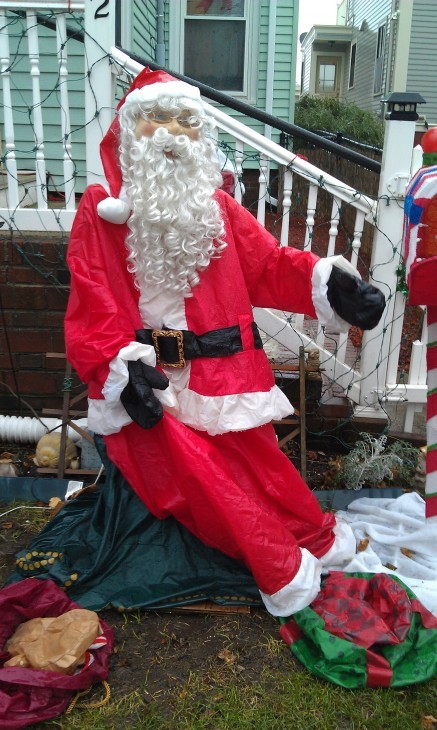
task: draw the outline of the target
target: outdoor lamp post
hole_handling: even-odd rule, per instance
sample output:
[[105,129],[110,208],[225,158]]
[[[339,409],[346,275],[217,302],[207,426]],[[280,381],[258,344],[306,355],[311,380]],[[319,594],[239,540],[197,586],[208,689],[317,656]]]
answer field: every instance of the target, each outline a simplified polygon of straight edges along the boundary
[[393,92],[386,98],[381,101],[386,104],[386,111],[384,117],[387,120],[416,121],[418,118],[417,109],[417,105],[420,104],[426,103],[424,98],[419,93],[403,92]]

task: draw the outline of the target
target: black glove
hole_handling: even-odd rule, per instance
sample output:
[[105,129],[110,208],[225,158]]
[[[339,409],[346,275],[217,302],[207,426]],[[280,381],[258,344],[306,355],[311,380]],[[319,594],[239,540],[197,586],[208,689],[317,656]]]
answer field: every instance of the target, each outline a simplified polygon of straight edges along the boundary
[[362,329],[373,329],[378,323],[383,313],[385,306],[385,298],[382,292],[375,287],[333,265],[331,274],[327,284],[327,297],[331,306],[338,315],[347,322]]
[[162,405],[158,399],[153,393],[152,388],[163,390],[167,388],[169,384],[168,378],[161,372],[152,366],[145,364],[141,361],[128,361],[129,378],[129,382],[121,393],[120,399],[129,416],[141,427],[145,429],[153,427],[163,416],[163,409]]

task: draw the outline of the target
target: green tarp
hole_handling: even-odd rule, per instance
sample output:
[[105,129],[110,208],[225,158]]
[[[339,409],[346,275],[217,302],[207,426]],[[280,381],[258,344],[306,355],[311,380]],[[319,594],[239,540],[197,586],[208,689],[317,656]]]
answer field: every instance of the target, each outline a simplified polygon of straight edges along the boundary
[[102,438],[95,439],[106,470],[105,483],[94,492],[88,492],[67,503],[49,523],[27,549],[18,554],[16,570],[8,579],[9,583],[28,577],[49,578],[66,589],[68,596],[87,609],[98,610],[111,605],[122,608],[162,608],[208,600],[223,604],[261,605],[259,593],[251,575],[244,565],[206,546],[172,518],[161,521],[152,516],[115,467],[107,459]]

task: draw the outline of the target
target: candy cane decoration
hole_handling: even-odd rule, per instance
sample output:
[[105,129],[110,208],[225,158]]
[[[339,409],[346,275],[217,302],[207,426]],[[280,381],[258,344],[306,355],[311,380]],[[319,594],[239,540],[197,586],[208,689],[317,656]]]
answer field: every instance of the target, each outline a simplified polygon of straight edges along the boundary
[[408,300],[411,305],[427,305],[428,344],[427,349],[427,445],[425,490],[426,510],[426,519],[437,518],[437,127],[426,133],[422,139],[423,165],[412,179],[406,192],[404,230],[406,271],[409,292]]

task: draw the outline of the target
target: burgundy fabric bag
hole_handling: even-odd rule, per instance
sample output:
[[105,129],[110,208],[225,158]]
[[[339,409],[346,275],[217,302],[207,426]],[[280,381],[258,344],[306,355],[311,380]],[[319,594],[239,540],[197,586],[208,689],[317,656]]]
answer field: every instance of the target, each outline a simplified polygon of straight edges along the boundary
[[10,657],[4,650],[4,646],[19,624],[37,617],[55,617],[70,610],[82,607],[69,599],[65,593],[50,580],[39,580],[35,578],[29,578],[10,585],[0,590],[0,727],[4,730],[14,730],[53,718],[64,712],[74,694],[78,691],[88,689],[93,684],[102,682],[108,676],[108,662],[113,646],[113,630],[101,620],[102,634],[107,642],[95,650],[91,650],[90,660],[80,672],[71,676],[49,671],[17,667],[3,667],[4,662]]

